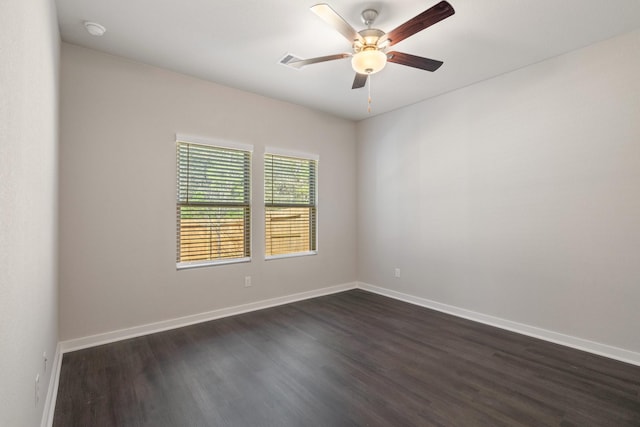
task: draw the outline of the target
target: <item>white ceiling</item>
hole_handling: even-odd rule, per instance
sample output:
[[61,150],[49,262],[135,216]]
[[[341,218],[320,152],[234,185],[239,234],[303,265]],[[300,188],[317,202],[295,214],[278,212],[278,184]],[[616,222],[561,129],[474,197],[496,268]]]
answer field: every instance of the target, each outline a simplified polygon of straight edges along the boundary
[[[320,0],[56,0],[62,39],[67,42],[88,47],[252,92],[306,106],[350,119],[359,120],[370,116],[367,112],[367,88],[351,90],[354,76],[349,59],[311,65],[298,70],[280,65],[279,61],[287,52],[306,58],[350,51],[350,44],[308,9]],[[444,61],[444,66],[432,73],[391,63],[372,79],[372,115],[396,109],[635,29],[640,27],[640,0],[449,0],[456,11],[454,15],[395,45],[394,50]],[[364,28],[360,20],[361,10],[373,7],[380,12],[374,27],[389,31],[435,4],[439,0],[388,0],[384,1],[328,0],[329,4],[357,30]],[[104,37],[91,37],[81,24],[86,20],[98,22],[108,28]]]

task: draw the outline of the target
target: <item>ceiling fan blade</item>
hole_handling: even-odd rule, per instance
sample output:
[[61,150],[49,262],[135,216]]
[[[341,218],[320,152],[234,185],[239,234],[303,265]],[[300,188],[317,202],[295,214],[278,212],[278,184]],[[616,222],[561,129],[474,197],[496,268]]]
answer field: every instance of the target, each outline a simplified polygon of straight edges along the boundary
[[400,52],[393,51],[387,54],[387,61],[411,67],[433,72],[437,70],[443,63],[442,61],[435,60]]
[[295,68],[300,68],[307,65],[318,63],[347,58],[353,56],[348,53],[340,53],[342,54],[337,54],[313,58],[302,60],[291,61],[284,64]]
[[321,3],[311,7],[311,10],[318,16],[341,34],[348,40],[350,44],[357,40],[364,41],[361,35],[335,11],[327,4]]
[[356,73],[356,75],[353,82],[352,89],[356,89],[364,87],[367,81],[368,76],[369,75],[365,74]]
[[446,1],[442,1],[435,5],[401,25],[388,33],[380,39],[378,46],[379,46],[386,42],[390,46],[395,44],[444,19],[454,14],[455,12],[454,8]]

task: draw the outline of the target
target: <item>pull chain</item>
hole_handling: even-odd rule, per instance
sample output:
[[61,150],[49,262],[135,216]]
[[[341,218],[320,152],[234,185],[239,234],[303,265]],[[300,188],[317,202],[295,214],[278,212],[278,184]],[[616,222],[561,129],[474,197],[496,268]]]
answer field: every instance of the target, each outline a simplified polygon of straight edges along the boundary
[[369,75],[368,78],[368,112],[370,115],[371,111],[371,101],[372,103],[371,94],[371,87],[372,75]]

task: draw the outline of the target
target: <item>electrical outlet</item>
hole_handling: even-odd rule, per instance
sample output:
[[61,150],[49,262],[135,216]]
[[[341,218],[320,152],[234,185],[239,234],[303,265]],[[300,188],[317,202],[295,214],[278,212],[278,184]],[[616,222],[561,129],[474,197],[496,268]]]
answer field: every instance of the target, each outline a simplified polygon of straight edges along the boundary
[[251,276],[245,276],[245,280],[244,285],[246,287],[251,287],[252,285],[252,281]]
[[401,277],[401,273],[400,268],[395,268],[394,274],[395,278],[399,278]]
[[46,351],[44,352],[43,353],[43,359],[44,369],[43,373],[46,373],[47,371],[47,364],[48,360]]
[[39,374],[37,374],[35,378],[35,405],[37,406],[39,402],[40,396],[40,391]]

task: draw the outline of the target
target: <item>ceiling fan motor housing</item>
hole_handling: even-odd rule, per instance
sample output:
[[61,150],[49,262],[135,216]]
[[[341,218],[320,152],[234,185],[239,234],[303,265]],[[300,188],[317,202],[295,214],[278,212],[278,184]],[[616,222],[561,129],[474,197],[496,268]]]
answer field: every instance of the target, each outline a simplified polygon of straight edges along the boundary
[[378,40],[386,33],[378,29],[374,29],[370,28],[369,29],[365,29],[358,32],[362,37],[364,41],[364,45],[360,40],[356,40],[353,45],[354,53],[356,53],[363,50],[378,49],[377,44]]

